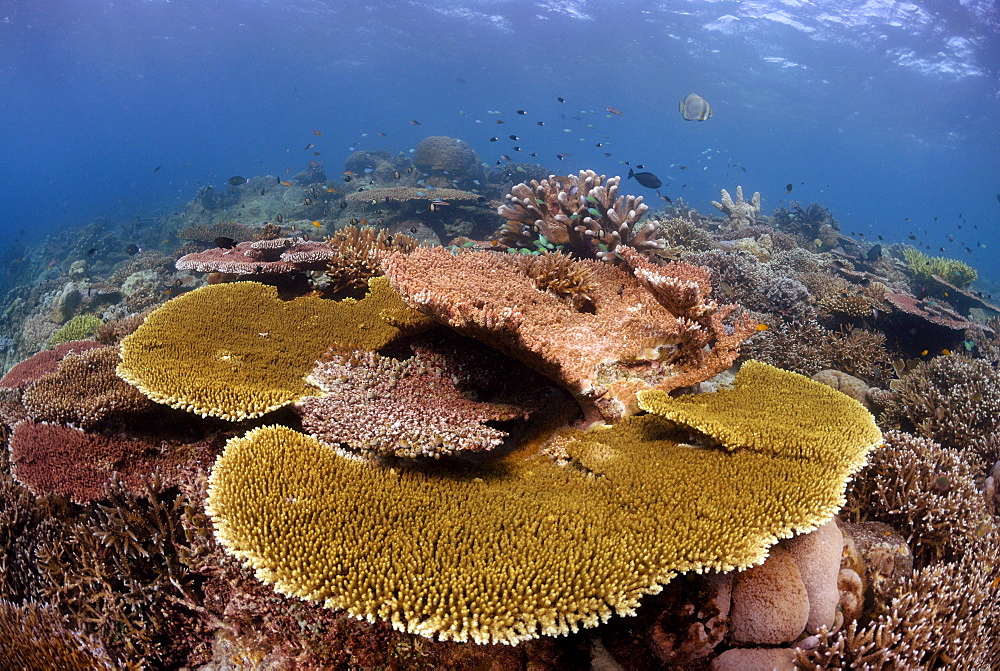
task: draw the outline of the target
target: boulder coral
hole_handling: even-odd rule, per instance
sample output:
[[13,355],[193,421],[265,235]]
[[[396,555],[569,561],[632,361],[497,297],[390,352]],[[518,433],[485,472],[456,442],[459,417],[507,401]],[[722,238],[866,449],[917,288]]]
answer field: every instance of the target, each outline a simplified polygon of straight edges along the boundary
[[[562,460],[540,454],[473,467],[412,464],[393,467],[337,453],[316,440],[283,426],[267,426],[230,440],[211,472],[207,505],[218,538],[230,553],[245,560],[262,580],[280,592],[343,609],[356,618],[387,621],[396,629],[444,640],[515,643],[532,638],[568,634],[635,611],[643,594],[656,593],[679,572],[746,568],[761,563],[776,540],[813,529],[828,520],[842,502],[845,483],[880,437],[870,417],[851,399],[802,377],[761,366],[752,368],[732,391],[677,400],[681,406],[698,406],[716,421],[697,424],[731,449],[699,447],[677,441],[678,426],[657,414],[631,418],[612,428],[581,433],[561,443]],[[783,402],[795,397],[797,412],[766,413],[779,403],[759,403],[773,393]],[[760,405],[751,427],[732,413]],[[728,423],[740,428],[737,450]]]

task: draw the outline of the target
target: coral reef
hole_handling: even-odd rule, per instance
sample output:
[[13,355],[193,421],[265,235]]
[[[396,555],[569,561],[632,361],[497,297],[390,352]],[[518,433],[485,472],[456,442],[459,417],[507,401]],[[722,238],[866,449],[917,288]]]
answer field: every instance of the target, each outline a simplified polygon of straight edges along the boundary
[[55,332],[49,339],[48,346],[51,348],[66,342],[84,340],[93,337],[99,328],[103,323],[101,319],[91,314],[82,314],[73,317]]
[[336,298],[351,297],[360,298],[368,289],[368,279],[381,275],[378,259],[379,255],[392,251],[407,253],[413,250],[417,245],[417,240],[404,234],[390,234],[385,230],[366,226],[358,227],[352,225],[341,229],[325,240],[335,250],[333,258],[328,262],[325,272],[326,284],[324,291]]
[[812,249],[829,250],[837,245],[839,238],[839,225],[826,208],[814,202],[804,208],[798,203],[793,203],[790,210],[782,206],[775,210],[772,216],[773,225],[779,230],[794,236],[802,246]]
[[93,638],[67,628],[60,614],[50,606],[31,602],[18,606],[0,598],[0,659],[6,669],[86,669],[96,671],[112,671],[117,668],[112,662],[100,642]]
[[[714,422],[697,426],[723,442],[731,440],[723,417],[742,422],[734,413],[776,393],[778,400],[805,395],[827,409],[810,424],[810,433],[839,439],[819,445],[801,435],[803,421],[787,422],[788,410],[781,412],[764,440],[741,434],[740,450],[694,449],[670,439],[672,424],[656,414],[627,420],[613,428],[583,433],[561,445],[568,464],[562,465],[543,454],[476,468],[429,468],[416,464],[388,469],[369,461],[345,458],[311,438],[281,426],[262,427],[230,441],[212,471],[207,506],[219,539],[278,591],[344,609],[354,617],[389,621],[398,629],[446,640],[514,643],[544,635],[567,634],[634,611],[642,594],[655,592],[677,572],[745,568],[761,562],[776,539],[809,530],[827,521],[840,503],[845,483],[879,435],[871,420],[853,411],[856,403],[817,383],[761,365],[751,368],[733,391],[699,397]],[[676,403],[691,416],[696,401]]]
[[962,288],[967,286],[976,280],[978,275],[975,269],[961,261],[944,257],[931,257],[912,247],[905,247],[902,252],[903,258],[917,282],[928,282],[935,276],[940,276],[944,281]]
[[579,258],[612,260],[619,244],[629,245],[638,249],[663,249],[664,243],[659,238],[658,223],[650,222],[640,225],[639,221],[648,208],[639,197],[618,195],[621,177],[608,178],[589,170],[565,177],[550,176],[547,180],[516,184],[506,196],[507,202],[498,209],[499,215],[510,222],[500,231],[499,241],[503,246],[514,249],[531,248],[540,239]]
[[419,142],[413,155],[413,164],[428,175],[427,183],[437,187],[445,187],[458,186],[462,188],[472,188],[477,180],[482,181],[484,177],[481,161],[478,155],[470,145],[462,140],[445,136],[429,136]]
[[208,273],[222,273],[243,276],[266,275],[281,275],[310,270],[322,270],[334,256],[334,251],[326,242],[310,241],[298,237],[266,239],[240,243],[231,248],[215,248],[185,255],[176,262],[177,269]]

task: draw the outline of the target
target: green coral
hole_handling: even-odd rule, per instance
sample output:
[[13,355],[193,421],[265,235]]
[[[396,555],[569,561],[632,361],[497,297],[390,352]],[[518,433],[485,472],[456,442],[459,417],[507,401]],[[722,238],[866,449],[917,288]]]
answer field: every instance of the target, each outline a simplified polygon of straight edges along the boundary
[[912,247],[906,247],[903,251],[903,256],[905,261],[914,274],[915,278],[922,281],[929,281],[933,275],[937,275],[949,283],[959,287],[967,286],[977,279],[978,275],[975,269],[961,261],[944,257],[931,257]]
[[52,348],[62,343],[77,340],[81,340],[89,338],[95,335],[98,329],[103,323],[101,319],[92,314],[81,314],[72,318],[52,335],[48,343],[48,347]]

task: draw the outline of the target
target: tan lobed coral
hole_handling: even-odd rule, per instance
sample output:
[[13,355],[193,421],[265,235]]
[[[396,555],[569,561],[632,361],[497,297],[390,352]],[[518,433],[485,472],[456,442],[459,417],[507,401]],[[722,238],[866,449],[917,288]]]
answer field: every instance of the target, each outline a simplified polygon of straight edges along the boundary
[[699,383],[728,368],[738,353],[739,346],[752,330],[747,318],[736,319],[734,324],[724,323],[736,306],[719,306],[708,298],[711,289],[704,270],[681,262],[657,267],[623,246],[622,253],[632,267],[632,273],[599,261],[578,261],[576,268],[588,267],[592,286],[586,294],[593,306],[577,307],[574,301],[539,290],[514,256],[484,251],[453,254],[442,248],[418,249],[408,255],[394,254],[383,260],[383,270],[407,303],[457,331],[497,348],[567,388],[576,397],[590,419],[611,419],[636,412],[634,391],[653,387],[668,390]]
[[[770,391],[798,399],[800,414],[812,417],[809,436],[801,436],[802,421],[784,422],[787,412],[772,421],[767,441],[744,437],[738,450],[700,448],[674,441],[676,426],[655,414],[628,419],[613,428],[586,432],[562,443],[562,464],[543,454],[476,467],[381,466],[377,463],[341,455],[312,438],[280,426],[263,427],[230,441],[211,472],[207,507],[220,541],[281,593],[343,608],[355,618],[389,621],[397,629],[444,640],[515,643],[540,636],[560,635],[595,626],[616,614],[633,614],[643,594],[655,593],[678,572],[745,568],[761,563],[776,540],[813,529],[828,520],[842,500],[845,481],[864,459],[878,433],[868,416],[854,412],[856,403],[823,386],[762,366],[731,393],[699,396],[698,404],[721,424],[730,411],[753,405]],[[823,434],[829,441],[817,446],[811,437]]]
[[509,247],[533,247],[538,235],[544,236],[546,242],[581,258],[614,259],[617,245],[626,244],[639,249],[661,249],[666,245],[660,238],[658,222],[638,223],[648,208],[641,197],[618,195],[621,177],[610,178],[588,170],[564,177],[552,175],[546,180],[515,184],[506,198],[508,202],[498,209],[498,214],[510,222],[500,231],[500,242]]
[[149,315],[143,325],[122,341],[118,375],[155,401],[198,414],[237,421],[262,415],[314,392],[302,379],[330,346],[376,350],[398,337],[403,327],[418,330],[429,323],[413,310],[406,308],[384,278],[372,278],[370,294],[361,300],[328,301],[310,296],[288,301],[279,300],[276,288],[253,282],[210,285],[173,299]]

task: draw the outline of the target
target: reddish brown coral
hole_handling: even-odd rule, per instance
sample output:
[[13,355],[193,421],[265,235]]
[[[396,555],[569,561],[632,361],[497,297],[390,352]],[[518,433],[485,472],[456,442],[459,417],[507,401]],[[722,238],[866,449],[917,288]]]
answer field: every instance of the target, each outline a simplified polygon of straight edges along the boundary
[[706,299],[710,288],[692,266],[656,267],[629,255],[643,280],[609,264],[586,260],[594,281],[593,310],[580,311],[570,302],[538,290],[511,256],[490,252],[469,252],[456,255],[440,248],[415,250],[409,255],[393,254],[382,265],[392,284],[409,304],[461,333],[480,340],[516,358],[570,390],[593,420],[600,414],[609,419],[636,412],[634,391],[651,388],[669,390],[698,383],[728,368],[737,355],[740,343],[750,334],[750,323],[744,318],[729,326],[723,320],[736,306],[718,306]]
[[61,343],[51,350],[44,350],[14,366],[0,381],[0,389],[11,390],[23,390],[26,385],[37,380],[44,375],[55,371],[60,361],[69,354],[78,354],[90,349],[103,346],[100,342],[89,340],[73,341]]
[[178,270],[241,275],[265,275],[284,274],[308,270],[322,270],[334,256],[334,249],[324,242],[307,241],[302,238],[277,238],[250,242],[242,242],[230,249],[216,248],[186,255],[177,260],[176,265]]

